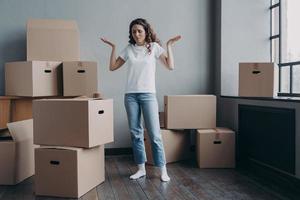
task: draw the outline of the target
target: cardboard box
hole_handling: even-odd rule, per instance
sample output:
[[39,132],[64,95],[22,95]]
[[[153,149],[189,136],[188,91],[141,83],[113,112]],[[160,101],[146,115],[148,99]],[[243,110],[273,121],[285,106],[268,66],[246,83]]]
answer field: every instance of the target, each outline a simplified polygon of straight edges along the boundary
[[69,146],[89,148],[103,144],[113,142],[113,99],[108,99],[102,100],[100,99],[77,98],[73,99],[54,99],[34,100],[33,105],[34,131],[34,144],[46,145]]
[[0,130],[0,158],[1,162],[0,167],[0,185],[12,185],[16,184],[33,175],[34,173],[34,156],[33,133],[33,124],[32,119],[18,122],[8,123],[8,129]]
[[67,62],[63,62],[63,95],[66,96],[79,96],[83,95],[87,96],[92,97],[93,93],[97,93],[98,91],[97,66],[97,62],[81,61],[71,61]]
[[58,79],[59,73],[60,75],[59,68],[61,62],[36,61],[26,61],[22,62],[11,62],[5,64],[5,94],[8,96],[25,96],[29,97],[48,96],[57,96],[61,93],[58,89],[62,87],[58,84],[60,83]]
[[51,61],[76,61],[80,60],[80,52],[79,33],[76,21],[72,20],[43,19],[30,19],[27,23],[27,60],[30,61],[36,60]]
[[239,96],[250,97],[272,97],[277,96],[278,90],[278,66],[274,63],[239,63]]
[[166,129],[190,129],[211,128],[216,128],[216,95],[171,95],[164,97],[165,126]]
[[232,130],[225,128],[217,128],[215,129],[203,129],[197,130],[197,141],[196,146],[197,160],[199,168],[235,168],[235,134]]
[[[166,159],[166,163],[169,163],[178,161],[186,159],[189,157],[190,143],[190,134],[182,130],[171,130],[161,129],[161,132],[164,148]],[[145,131],[144,136],[145,147],[147,158],[147,164],[155,165],[154,164],[154,160],[152,155],[151,141],[148,135],[147,131]]]
[[89,149],[65,147],[47,147],[47,146],[35,149],[35,191],[36,195],[49,196],[63,197],[78,198],[101,183],[105,181],[104,158],[104,145]]

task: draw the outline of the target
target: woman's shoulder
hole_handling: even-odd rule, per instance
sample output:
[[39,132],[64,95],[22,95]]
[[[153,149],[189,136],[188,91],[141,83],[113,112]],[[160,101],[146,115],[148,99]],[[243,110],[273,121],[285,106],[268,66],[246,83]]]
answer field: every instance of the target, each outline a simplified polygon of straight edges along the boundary
[[151,42],[150,45],[153,46],[158,46],[160,45],[156,42]]
[[125,45],[123,49],[124,50],[128,51],[132,46],[132,44],[128,43],[130,44]]
[[158,43],[156,42],[151,42],[150,44],[152,48],[158,48],[162,46]]

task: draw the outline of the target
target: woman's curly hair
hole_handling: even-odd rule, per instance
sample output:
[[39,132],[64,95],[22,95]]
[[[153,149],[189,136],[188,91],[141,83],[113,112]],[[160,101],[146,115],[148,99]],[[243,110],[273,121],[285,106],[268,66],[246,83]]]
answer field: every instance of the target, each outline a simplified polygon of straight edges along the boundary
[[150,43],[153,42],[155,42],[161,45],[161,43],[153,29],[149,23],[145,19],[141,18],[138,18],[134,20],[130,23],[129,30],[129,43],[135,45],[136,43],[132,35],[132,27],[137,24],[143,26],[143,27],[145,31],[146,36],[145,37],[146,46],[148,50],[148,53],[151,54],[151,47]]

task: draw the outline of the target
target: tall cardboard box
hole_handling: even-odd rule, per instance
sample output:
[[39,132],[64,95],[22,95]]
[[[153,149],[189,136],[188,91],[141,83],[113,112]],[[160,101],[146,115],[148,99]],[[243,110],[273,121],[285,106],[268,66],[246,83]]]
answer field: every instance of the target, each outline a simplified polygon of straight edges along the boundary
[[103,144],[113,142],[113,100],[109,99],[101,100],[102,99],[77,98],[73,99],[46,99],[33,101],[34,136],[34,144],[47,145],[68,146],[89,148]]
[[78,27],[76,21],[72,20],[43,19],[30,19],[27,23],[27,60],[30,61],[34,60],[53,61],[76,61],[80,60],[80,51],[79,34]]
[[197,160],[199,168],[235,168],[235,134],[232,130],[225,128],[217,128],[215,129],[201,129],[197,130],[197,139],[196,146]]
[[101,183],[105,181],[105,172],[104,167],[105,163],[104,158],[104,145],[89,149],[65,147],[54,147],[46,146],[35,149],[35,191],[36,195],[61,197],[78,198]]
[[164,97],[165,127],[167,129],[189,129],[210,128],[216,128],[216,95],[170,95]]
[[[190,134],[185,132],[184,130],[171,130],[161,129],[161,132],[162,138],[165,154],[166,159],[166,163],[169,163],[178,161],[186,159],[189,157],[190,141]],[[147,158],[147,164],[149,164],[154,165],[154,161],[152,152],[151,141],[147,132],[146,130],[144,133],[144,139],[145,147]]]
[[250,97],[272,97],[277,96],[278,90],[278,66],[274,63],[239,63],[239,96]]
[[60,73],[59,68],[61,62],[39,61],[25,61],[23,62],[11,62],[5,64],[5,94],[8,96],[23,96],[27,97],[50,96],[58,96],[60,93],[59,88],[61,88],[58,78]]
[[8,128],[7,127],[6,123],[10,122],[10,117],[11,117],[10,113],[10,109],[11,103],[10,99],[6,97],[0,97],[0,129]]
[[1,162],[0,167],[0,185],[12,185],[16,184],[33,175],[34,173],[34,156],[33,133],[33,123],[31,118],[30,120],[26,120],[12,123],[8,123],[8,129],[0,130],[0,158]]
[[82,95],[87,96],[91,96],[98,91],[97,66],[97,62],[83,61],[70,61],[66,62],[63,62],[63,95],[66,96],[80,96]]

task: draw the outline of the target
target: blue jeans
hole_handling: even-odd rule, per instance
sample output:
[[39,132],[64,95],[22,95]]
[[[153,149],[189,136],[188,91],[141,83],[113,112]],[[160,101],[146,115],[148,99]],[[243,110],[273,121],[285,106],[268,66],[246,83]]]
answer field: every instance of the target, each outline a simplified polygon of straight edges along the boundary
[[160,129],[159,120],[158,109],[158,105],[155,93],[126,93],[124,100],[125,106],[127,113],[128,120],[133,148],[134,159],[137,164],[142,164],[146,162],[146,156],[144,142],[144,132],[141,114],[143,114],[144,119],[147,132],[151,141],[152,152],[153,156],[154,164],[159,167],[160,167],[166,164],[164,151]]

